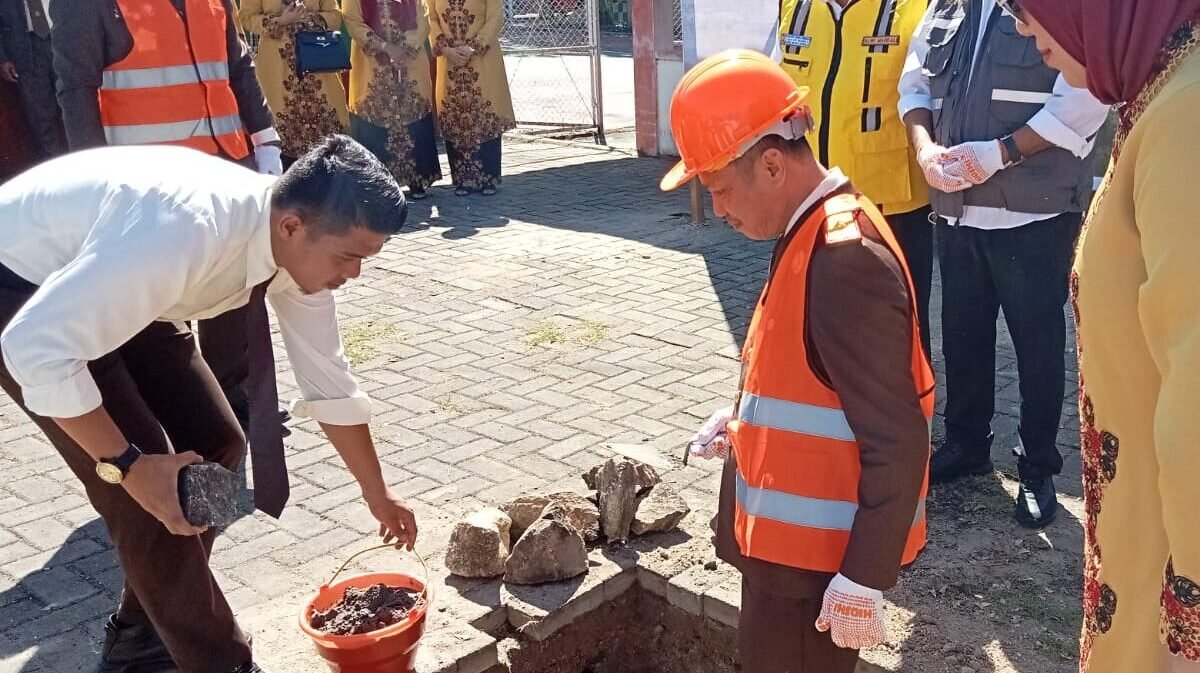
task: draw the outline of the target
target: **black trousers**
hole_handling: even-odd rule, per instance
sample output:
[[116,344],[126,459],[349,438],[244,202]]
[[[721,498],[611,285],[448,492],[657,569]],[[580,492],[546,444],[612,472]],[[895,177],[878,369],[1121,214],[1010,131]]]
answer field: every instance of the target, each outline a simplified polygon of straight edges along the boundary
[[61,124],[61,114],[56,97],[56,79],[53,68],[51,42],[49,38],[41,38],[31,32],[28,36],[32,50],[32,58],[16,64],[18,72],[18,92],[26,120],[32,132],[34,142],[43,160],[66,153],[67,147]]
[[248,393],[246,387],[249,375],[249,360],[246,322],[248,307],[243,306],[210,319],[198,321],[196,327],[197,341],[204,360],[211,370],[227,400],[240,419],[248,418]]
[[906,259],[915,289],[919,325],[923,347],[927,358],[932,358],[929,307],[932,283],[933,257],[933,227],[930,207],[927,206],[916,210],[887,216],[887,220]]
[[1013,229],[985,230],[939,222],[937,235],[943,296],[942,317],[942,343],[946,366],[946,436],[983,457],[990,450],[990,425],[995,409],[995,369],[996,323],[1002,309],[1017,355],[1020,397],[1020,423],[1019,472],[1023,480],[1059,474],[1064,461],[1056,445],[1065,392],[1066,304],[1070,269],[1082,219],[1080,213],[1068,213]]
[[[152,624],[182,673],[210,673],[228,671],[252,659],[249,638],[239,629],[231,609],[208,565],[217,528],[193,537],[174,536],[120,487],[105,483],[95,474],[95,461],[52,420],[26,410],[19,387],[0,358],[0,386],[41,429],[82,484],[92,505],[104,520],[126,579],[119,614],[123,622]],[[123,346],[87,365],[102,395],[103,405],[127,439],[147,453],[195,451],[205,459],[235,470],[246,451],[246,441],[210,370],[200,356],[192,332],[173,323],[155,321]],[[0,331],[4,328],[37,288],[0,265]]]

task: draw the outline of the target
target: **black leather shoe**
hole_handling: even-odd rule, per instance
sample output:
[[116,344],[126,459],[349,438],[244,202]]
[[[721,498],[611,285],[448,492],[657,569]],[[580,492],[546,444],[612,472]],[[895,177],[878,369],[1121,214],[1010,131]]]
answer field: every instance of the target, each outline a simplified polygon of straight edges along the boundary
[[1045,527],[1054,520],[1059,507],[1052,479],[1048,477],[1022,480],[1015,503],[1015,517],[1019,525],[1026,528],[1036,529]]
[[177,673],[178,669],[164,645],[150,624],[125,625],[117,621],[113,614],[105,624],[105,642],[101,652],[101,661],[96,673]]
[[930,482],[936,484],[949,482],[967,476],[978,476],[992,473],[994,468],[990,458],[991,437],[985,446],[970,449],[953,439],[947,439],[931,457],[930,474]]

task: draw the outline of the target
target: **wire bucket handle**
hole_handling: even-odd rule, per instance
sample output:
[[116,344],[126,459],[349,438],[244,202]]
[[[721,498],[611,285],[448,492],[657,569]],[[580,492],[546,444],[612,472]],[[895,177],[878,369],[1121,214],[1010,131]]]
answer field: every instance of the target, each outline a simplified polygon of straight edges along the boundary
[[[420,553],[414,548],[412,552],[419,562],[423,570],[422,586],[418,602],[414,605],[413,610],[424,604],[430,603],[429,592],[429,585],[430,573],[426,562]],[[395,547],[395,543],[388,543],[370,547],[356,552],[346,559],[322,587],[329,587],[344,570],[349,563],[359,556],[375,551]]]

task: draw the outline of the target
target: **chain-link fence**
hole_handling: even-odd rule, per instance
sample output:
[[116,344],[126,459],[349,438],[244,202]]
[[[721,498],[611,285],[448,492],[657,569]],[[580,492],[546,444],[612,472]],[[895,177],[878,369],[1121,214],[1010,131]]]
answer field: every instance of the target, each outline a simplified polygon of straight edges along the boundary
[[598,141],[603,142],[603,122],[600,77],[599,28],[598,0],[505,0],[506,21],[501,36],[508,78],[518,124],[518,131],[557,136],[595,135]]

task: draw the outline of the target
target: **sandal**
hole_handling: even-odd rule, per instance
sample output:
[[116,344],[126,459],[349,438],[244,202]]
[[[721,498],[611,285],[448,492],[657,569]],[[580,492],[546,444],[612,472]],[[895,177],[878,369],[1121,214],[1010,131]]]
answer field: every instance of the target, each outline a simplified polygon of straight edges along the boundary
[[494,187],[490,186],[482,189],[480,193],[484,196],[492,196],[496,194],[498,190]]
[[454,194],[457,196],[468,196],[471,192],[470,190],[464,187],[459,187],[455,189]]

